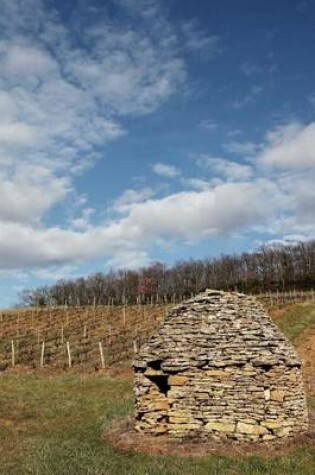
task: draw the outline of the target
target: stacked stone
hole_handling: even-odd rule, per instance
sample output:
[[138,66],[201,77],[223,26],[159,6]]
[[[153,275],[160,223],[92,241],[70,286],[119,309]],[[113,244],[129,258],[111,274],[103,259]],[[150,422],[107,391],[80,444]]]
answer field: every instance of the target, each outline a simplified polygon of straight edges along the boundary
[[166,433],[175,438],[191,437],[205,439],[211,438],[219,440],[230,438],[241,441],[267,441],[294,435],[308,430],[308,418],[299,360],[293,348],[266,314],[263,308],[254,298],[241,294],[208,290],[178,306],[167,316],[163,325],[135,357],[134,364],[136,404],[136,429],[145,433],[156,435]]

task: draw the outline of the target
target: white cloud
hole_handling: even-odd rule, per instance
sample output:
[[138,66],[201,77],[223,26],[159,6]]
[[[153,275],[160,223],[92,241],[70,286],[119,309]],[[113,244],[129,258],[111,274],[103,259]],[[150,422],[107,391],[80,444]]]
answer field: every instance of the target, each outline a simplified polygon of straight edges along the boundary
[[263,89],[261,86],[257,86],[255,85],[250,88],[250,89],[248,93],[244,96],[238,99],[234,100],[231,104],[233,108],[238,109],[242,109],[254,103],[259,95],[262,93]]
[[266,135],[266,142],[262,151],[259,157],[260,162],[265,165],[272,166],[283,169],[292,168],[315,168],[315,121],[306,126],[299,123],[292,123],[284,126],[280,126]]
[[3,177],[0,184],[0,221],[9,221],[25,223],[38,223],[44,213],[57,203],[64,200],[71,190],[71,186],[69,180],[65,177],[53,177],[51,173],[46,169],[39,166],[21,166],[11,178]]
[[197,160],[197,164],[210,170],[217,176],[223,177],[231,181],[242,181],[250,179],[253,175],[253,170],[251,166],[222,158],[207,156],[209,155],[201,155]]
[[218,124],[213,120],[209,119],[204,119],[206,120],[201,121],[199,125],[201,128],[211,132],[217,129],[218,128]]
[[151,188],[144,188],[139,190],[129,189],[125,190],[121,196],[115,201],[113,206],[114,210],[120,212],[124,212],[129,210],[135,203],[139,203],[147,200],[151,198],[155,195],[155,191]]
[[138,269],[141,267],[147,266],[151,261],[149,257],[147,252],[139,249],[134,250],[129,250],[118,252],[110,259],[106,260],[106,267],[118,269],[120,268],[125,269]]
[[215,181],[213,180],[207,180],[199,178],[182,178],[182,180],[181,180],[184,185],[197,190],[205,190],[209,189],[215,184],[219,184],[220,180],[215,179]]
[[244,156],[252,156],[256,155],[257,151],[258,151],[259,147],[256,143],[247,141],[243,142],[235,141],[229,141],[231,142],[227,142],[224,146],[224,149],[229,152]]
[[176,167],[175,166],[163,163],[157,163],[152,166],[152,168],[153,172],[158,175],[165,177],[172,178],[179,176],[181,174],[180,170]]
[[275,185],[265,180],[259,180],[252,183],[231,183],[221,184],[208,190],[180,192],[160,199],[151,199],[141,203],[133,203],[126,217],[80,232],[56,227],[47,229],[32,227],[18,223],[3,223],[0,234],[0,259],[4,268],[52,265],[80,262],[98,257],[120,255],[125,252],[134,253],[149,247],[160,237],[168,237],[184,240],[199,240],[207,237],[230,233],[260,223],[264,223],[272,216],[277,204],[282,198]]
[[[148,13],[154,7],[158,13],[156,2],[142,1],[143,24],[135,30],[128,16],[119,24],[110,20],[104,6],[94,13],[94,22],[85,22],[87,4],[78,3],[76,12],[65,22],[41,0],[1,0],[0,79],[0,218],[6,221],[40,223],[53,206],[69,198],[74,188],[75,175],[82,173],[100,157],[99,149],[108,143],[121,137],[125,132],[120,124],[120,117],[125,115],[144,114],[151,112],[178,90],[185,79],[185,65],[176,50],[176,36],[168,23],[160,13],[149,35],[146,22],[152,23]],[[84,227],[85,218],[77,218],[72,225]],[[123,7],[136,7],[132,2],[120,2]],[[76,15],[81,8],[85,11],[80,15]]]
[[[0,49],[0,261],[3,269],[32,269],[36,278],[55,278],[59,266],[63,267],[62,275],[78,263],[97,258],[116,266],[138,266],[149,262],[149,247],[168,239],[175,243],[256,230],[287,234],[302,234],[314,231],[314,214],[315,204],[313,167],[314,163],[314,125],[290,124],[269,132],[262,144],[255,144],[249,141],[227,143],[226,150],[255,158],[252,166],[218,157],[203,156],[203,166],[210,167],[213,175],[210,180],[199,177],[183,177],[182,171],[173,165],[160,162],[152,166],[153,172],[160,176],[178,179],[176,183],[185,187],[183,191],[158,198],[149,186],[139,190],[127,189],[114,203],[111,212],[117,212],[117,217],[97,225],[93,224],[94,209],[88,205],[87,197],[75,193],[76,174],[81,173],[99,158],[99,149],[126,133],[121,124],[122,117],[151,113],[179,90],[186,77],[185,65],[179,54],[178,37],[153,0],[115,0],[128,13],[119,26],[102,13],[104,9],[89,11],[94,17],[92,28],[80,23],[80,15],[73,15],[67,24],[58,19],[58,14],[47,10],[47,3],[39,0],[0,0],[2,12],[0,24],[2,37]],[[201,31],[193,23],[186,27],[185,47],[211,56],[218,48],[217,40]],[[59,203],[76,207],[69,223],[47,224],[50,210]],[[246,96],[235,102],[234,107],[240,108],[252,103],[262,90],[255,85]],[[209,130],[215,130],[216,123],[207,120],[203,125]],[[141,19],[136,30],[128,15]],[[78,8],[87,8],[86,2],[78,2]]]
[[35,144],[37,140],[40,140],[40,136],[39,132],[36,128],[24,123],[13,123],[6,124],[0,124],[0,146],[10,146],[16,148],[28,146]]
[[198,23],[194,20],[190,21],[186,22],[182,25],[182,29],[186,48],[193,52],[197,52],[201,53],[204,59],[211,59],[222,50],[221,41],[221,37],[217,35],[209,35],[198,27]]

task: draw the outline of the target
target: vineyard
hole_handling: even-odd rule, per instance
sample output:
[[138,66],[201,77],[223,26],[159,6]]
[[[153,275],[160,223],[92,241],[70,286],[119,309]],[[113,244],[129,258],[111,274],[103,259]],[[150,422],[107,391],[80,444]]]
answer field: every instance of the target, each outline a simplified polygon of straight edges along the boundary
[[[114,305],[75,307],[49,307],[27,308],[0,312],[0,371],[11,367],[20,366],[32,368],[48,367],[58,369],[73,369],[89,371],[107,368],[117,363],[130,359],[137,350],[154,332],[162,322],[167,312],[180,300],[179,298],[171,304],[127,305],[122,306]],[[272,293],[258,295],[257,297],[267,308],[311,300],[315,297],[314,291],[306,292]]]
[[53,307],[41,309],[25,309],[3,312],[0,316],[0,369],[3,370],[11,366],[21,365],[33,368],[40,367],[67,368],[96,369],[105,368],[115,363],[129,359],[137,349],[160,324],[164,317],[169,307],[164,305],[130,306],[68,307],[70,308]]

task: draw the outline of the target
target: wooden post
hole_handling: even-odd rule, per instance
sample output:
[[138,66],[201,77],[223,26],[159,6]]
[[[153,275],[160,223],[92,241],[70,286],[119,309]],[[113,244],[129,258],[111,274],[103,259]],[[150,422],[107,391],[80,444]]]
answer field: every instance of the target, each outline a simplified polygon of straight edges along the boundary
[[137,340],[133,340],[133,349],[134,353],[137,353],[138,351],[138,345]]
[[83,331],[83,337],[86,338],[87,336],[87,326],[88,325],[84,324]]
[[41,350],[40,365],[42,367],[44,367],[44,362],[45,346],[45,341],[43,341],[42,344]]
[[70,369],[72,365],[71,357],[70,344],[70,343],[68,340],[66,344],[67,349],[68,359],[68,365]]
[[105,369],[105,362],[102,343],[101,341],[98,343],[99,347],[101,361],[101,365],[102,369]]
[[126,308],[124,304],[122,313],[123,321],[123,325],[125,328],[126,324]]
[[64,341],[64,329],[62,324],[61,329],[61,342],[63,345]]
[[16,366],[15,365],[15,351],[14,342],[13,338],[11,342],[12,354],[12,367]]

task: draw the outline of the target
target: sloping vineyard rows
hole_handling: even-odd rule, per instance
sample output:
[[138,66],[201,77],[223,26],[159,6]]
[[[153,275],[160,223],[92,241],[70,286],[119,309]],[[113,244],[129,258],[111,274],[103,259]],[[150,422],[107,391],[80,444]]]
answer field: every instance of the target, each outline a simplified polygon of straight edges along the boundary
[[0,317],[0,369],[4,370],[8,367],[18,365],[33,367],[47,366],[56,368],[77,367],[98,369],[130,358],[137,349],[155,330],[161,323],[169,307],[160,305],[136,306],[117,307],[103,306],[94,308],[90,307],[31,309],[22,309],[18,311],[2,313]]
[[[17,365],[22,365],[33,368],[40,367],[98,369],[102,367],[106,367],[131,358],[138,347],[150,337],[162,322],[167,312],[173,305],[148,305],[69,307],[24,308],[0,313],[0,370]],[[283,293],[272,293],[262,294],[255,296],[267,307],[314,300],[315,296],[314,291],[304,292],[292,292]]]

